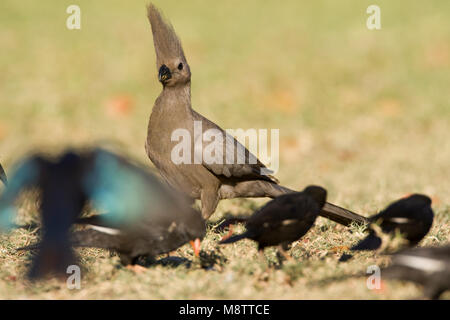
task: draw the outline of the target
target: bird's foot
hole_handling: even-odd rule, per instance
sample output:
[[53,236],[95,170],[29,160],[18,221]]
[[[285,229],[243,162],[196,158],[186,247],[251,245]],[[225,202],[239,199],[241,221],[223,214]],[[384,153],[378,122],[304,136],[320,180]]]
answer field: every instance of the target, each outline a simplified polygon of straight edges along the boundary
[[[282,257],[286,260],[290,262],[294,260],[291,255],[288,254],[282,246],[281,244],[278,248],[278,250],[277,255],[280,261],[280,265],[282,262],[280,258]],[[281,257],[279,256],[281,255]]]
[[126,268],[127,269],[134,272],[134,273],[139,274],[147,271],[147,268],[144,267],[140,265],[134,264],[136,265],[127,265]]
[[229,232],[223,237],[222,238],[220,241],[223,241],[229,238],[233,235],[233,226],[231,223],[229,226]]
[[201,250],[201,242],[199,238],[197,238],[193,241],[190,241],[190,245],[192,246],[194,253],[195,257],[199,257],[199,254]]

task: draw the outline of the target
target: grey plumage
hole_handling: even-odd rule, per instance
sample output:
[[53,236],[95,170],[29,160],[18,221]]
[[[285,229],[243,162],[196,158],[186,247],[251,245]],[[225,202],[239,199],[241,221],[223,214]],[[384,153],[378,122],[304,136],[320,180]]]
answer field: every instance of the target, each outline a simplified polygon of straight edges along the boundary
[[155,46],[156,56],[157,59],[156,62],[158,68],[168,60],[166,59],[175,59],[179,58],[186,62],[186,61],[182,47],[181,42],[177,36],[172,26],[167,20],[162,17],[160,12],[154,7],[151,3],[148,8],[148,17],[151,23],[152,27],[153,38]]
[[[200,199],[202,204],[202,217],[207,220],[215,211],[219,200],[243,197],[268,197],[272,198],[295,191],[279,185],[278,181],[270,174],[270,170],[235,139],[214,123],[193,110],[191,106],[191,71],[186,59],[179,39],[170,23],[165,20],[153,4],[148,6],[148,15],[152,30],[160,81],[163,85],[163,90],[155,102],[149,121],[146,145],[146,152],[163,177],[169,184],[182,191],[193,199]],[[221,133],[229,143],[223,143],[222,152],[216,156],[220,163],[208,163],[203,160],[196,163],[195,158],[198,154],[194,146],[203,133],[210,129],[214,129]],[[176,164],[171,159],[172,151],[177,143],[172,140],[172,133],[178,129],[183,129],[190,133],[191,159],[190,165],[186,163]],[[365,218],[349,211],[326,203],[321,215],[343,224],[349,224],[354,221],[365,223]],[[201,121],[202,131],[195,136],[194,121]],[[234,155],[232,163],[228,162],[230,155]],[[238,149],[245,151],[239,154]]]

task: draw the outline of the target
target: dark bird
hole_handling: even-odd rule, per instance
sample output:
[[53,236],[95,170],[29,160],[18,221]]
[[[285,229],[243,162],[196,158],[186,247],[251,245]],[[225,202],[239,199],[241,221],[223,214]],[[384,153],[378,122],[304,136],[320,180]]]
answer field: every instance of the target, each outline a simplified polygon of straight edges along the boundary
[[[193,110],[191,104],[191,70],[188,64],[180,41],[170,23],[163,18],[157,8],[151,4],[148,8],[148,17],[150,21],[156,55],[156,62],[159,80],[164,89],[156,100],[149,120],[146,147],[147,155],[167,182],[193,199],[200,199],[202,216],[206,220],[214,213],[219,200],[243,197],[269,197],[274,198],[294,191],[279,185],[277,180],[271,175],[271,171],[231,135],[214,123]],[[346,225],[352,222],[367,223],[366,218],[328,203],[322,209],[320,215]],[[182,152],[176,148],[178,134],[184,134],[182,142],[186,142],[188,149]],[[200,143],[208,132],[214,134],[211,144]],[[205,159],[204,155],[210,148],[214,149],[214,159]],[[174,153],[177,158],[181,154],[182,159],[174,160]]]
[[109,220],[115,220],[107,214],[103,214],[95,217],[83,218],[77,220],[77,224],[88,225],[90,229],[74,232],[72,236],[73,245],[79,247],[93,247],[113,250],[117,252],[123,265],[135,265],[141,256],[148,256],[152,258],[160,254],[168,253],[178,248],[188,242],[190,242],[194,249],[194,253],[197,257],[199,253],[199,240],[203,238],[206,231],[205,224],[199,212],[186,206],[179,210],[174,206],[170,209],[168,205],[167,210],[161,210],[130,223],[122,224],[111,223]]
[[[434,214],[431,205],[431,199],[427,196],[419,194],[414,194],[406,198],[397,201],[388,206],[385,210],[369,218],[369,235],[350,249],[351,251],[368,250],[378,250],[382,245],[382,238],[375,229],[374,224],[378,224],[383,234],[392,234],[397,230],[403,235],[408,242],[409,246],[414,246],[418,244],[428,232],[432,225]],[[348,254],[344,254],[339,261],[348,261],[352,256]]]
[[[41,192],[42,240],[37,244],[19,249],[24,250],[38,249],[38,253],[35,257],[29,274],[30,278],[40,278],[50,274],[66,275],[67,267],[78,263],[72,249],[73,246],[88,246],[113,249],[117,250],[123,263],[133,263],[139,255],[164,253],[175,249],[187,242],[203,237],[206,227],[200,213],[191,208],[183,196],[163,184],[155,177],[137,165],[120,156],[102,149],[70,151],[55,159],[43,156],[33,156],[24,161],[13,176],[8,187],[0,198],[0,227],[7,229],[12,227],[13,207],[15,200],[23,190],[36,186]],[[89,200],[96,208],[109,213],[81,219],[82,211]],[[91,229],[70,233],[71,226],[76,223],[90,225]],[[199,241],[195,241],[196,248],[198,252]]]
[[442,293],[450,289],[450,244],[443,247],[426,247],[410,249],[395,254],[392,258],[392,264],[381,270],[381,276],[388,278],[414,282],[424,287],[424,296],[429,299],[439,299]]
[[280,252],[285,255],[285,251],[292,242],[298,240],[307,233],[309,229],[313,226],[315,221],[326,201],[327,190],[317,186],[309,186],[301,192],[298,192],[282,195],[272,200],[254,213],[246,223],[246,230],[243,234],[235,235],[221,241],[222,244],[232,243],[246,238],[254,240],[258,243],[258,250],[261,251],[266,247],[279,245]]
[[4,185],[7,185],[7,177],[5,171],[0,163],[0,181],[2,181]]
[[199,212],[191,207],[185,196],[159,182],[157,178],[147,173],[142,169],[110,154],[102,154],[97,160],[89,175],[87,192],[95,205],[108,213],[86,218],[77,219],[76,223],[90,226],[90,229],[74,232],[72,236],[73,245],[83,247],[96,247],[114,250],[119,254],[121,261],[124,265],[135,264],[140,256],[147,256],[154,257],[163,253],[168,253],[178,248],[189,241],[194,248],[194,253],[198,255],[200,241],[206,233],[206,225]]

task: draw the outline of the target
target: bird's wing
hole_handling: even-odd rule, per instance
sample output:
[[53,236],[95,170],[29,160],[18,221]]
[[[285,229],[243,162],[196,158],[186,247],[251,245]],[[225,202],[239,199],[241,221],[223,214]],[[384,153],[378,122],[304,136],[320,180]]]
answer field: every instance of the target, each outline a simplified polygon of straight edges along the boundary
[[270,175],[274,172],[269,169],[254,155],[230,134],[211,121],[194,111],[194,121],[201,121],[202,131],[194,137],[194,146],[203,146],[200,148],[194,148],[194,155],[197,159],[201,159],[203,166],[212,172],[217,176],[223,176],[227,178],[250,179],[260,179],[278,183],[277,179]]
[[403,250],[393,255],[392,260],[392,264],[382,270],[382,274],[388,278],[395,278],[401,280],[413,281],[420,284],[425,285],[425,294],[430,298],[437,299],[441,293],[449,288],[450,284],[449,278],[450,262],[450,245],[442,247],[426,247]]
[[120,249],[121,242],[119,237],[113,234],[109,234],[95,229],[89,229],[85,230],[77,231],[71,234],[71,241],[73,246],[80,247],[91,247],[109,249]]
[[293,194],[285,194],[287,195],[282,195],[269,202],[254,213],[248,222],[249,227],[266,228],[276,229],[278,227],[299,221],[301,216],[303,220],[308,222],[320,212],[320,209],[316,202],[308,197],[297,194],[294,196],[298,199],[294,199]]
[[0,197],[0,230],[10,230],[14,225],[12,222],[16,211],[14,204],[15,201],[21,193],[23,191],[34,186],[38,183],[44,166],[47,161],[39,156],[33,156],[26,159],[19,163],[13,171],[8,186]]
[[[85,192],[89,198],[93,200],[94,205],[100,212],[108,212],[108,215],[100,215],[109,224],[123,226],[132,224],[141,221],[143,217],[149,217],[158,221],[157,215],[164,214],[173,218],[177,218],[183,214],[184,202],[184,198],[173,190],[165,186],[154,176],[139,166],[125,159],[102,149],[98,149],[93,152],[92,162],[89,168],[86,170],[83,182]],[[174,210],[175,207],[180,210]]]
[[[405,257],[413,257],[410,261],[418,262],[422,261],[419,259],[428,259],[436,261],[440,261],[442,266],[445,264],[447,265],[447,270],[450,265],[450,245],[439,247],[421,247],[403,250],[397,253],[393,257],[393,261],[401,264],[407,261],[402,259]],[[418,258],[415,260],[413,259]]]
[[[425,216],[417,214],[418,213],[426,212],[422,209],[426,207],[426,203],[421,198],[410,197],[398,200],[392,203],[383,210],[377,214],[371,217],[371,221],[375,221],[382,217],[383,220],[387,220],[391,219],[393,223],[396,219],[399,224],[404,223],[408,223],[407,219],[408,220],[415,221],[422,218],[433,218],[433,214],[432,210],[428,212]],[[403,220],[396,218],[404,218]]]

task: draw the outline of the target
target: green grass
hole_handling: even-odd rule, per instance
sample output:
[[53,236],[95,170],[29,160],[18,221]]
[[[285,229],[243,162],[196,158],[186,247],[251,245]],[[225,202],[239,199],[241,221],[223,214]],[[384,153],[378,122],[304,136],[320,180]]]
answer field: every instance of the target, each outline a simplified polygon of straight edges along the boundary
[[[450,137],[450,3],[446,0],[422,2],[380,0],[382,30],[367,31],[365,10],[371,1],[347,1],[345,6],[335,1],[228,1],[211,5],[198,1],[156,1],[172,22],[182,40],[193,75],[192,91],[194,108],[224,128],[280,128],[280,169],[277,176],[284,185],[298,189],[312,183],[328,188],[331,202],[368,215],[376,212],[392,201],[408,193],[421,192],[431,195],[436,216],[433,228],[420,245],[441,245],[449,241]],[[149,114],[161,87],[157,81],[152,38],[145,10],[146,1],[119,2],[78,0],[82,13],[82,30],[70,31],[65,28],[66,9],[73,1],[44,2],[3,0],[0,6],[0,102],[0,159],[7,172],[22,155],[37,149],[59,151],[69,146],[78,146],[107,140],[118,143],[125,153],[151,166],[143,148]],[[412,284],[390,281],[382,293],[367,290],[364,277],[350,278],[345,276],[364,272],[368,265],[387,263],[382,255],[362,254],[350,262],[339,265],[337,248],[354,243],[364,235],[353,227],[353,232],[319,217],[315,228],[291,249],[295,260],[279,268],[274,266],[275,250],[267,249],[270,268],[258,258],[255,244],[250,241],[219,247],[217,243],[223,234],[209,233],[203,244],[204,258],[188,267],[151,266],[145,273],[136,274],[119,266],[119,259],[102,250],[84,249],[79,252],[87,271],[83,273],[81,290],[70,290],[55,280],[33,284],[24,281],[23,274],[31,255],[15,252],[15,248],[36,239],[34,231],[21,229],[0,237],[0,298],[86,299],[127,298],[196,299],[200,298],[297,299],[325,298],[338,299],[401,299],[419,296],[420,288]],[[246,215],[266,199],[223,201],[211,221],[218,221],[226,214]],[[28,197],[20,205],[20,220],[38,221],[35,205]],[[119,97],[124,97],[132,107],[130,113],[120,116],[106,110]],[[179,248],[176,255],[193,260],[190,247]],[[213,269],[206,270],[200,265],[217,259]]]

